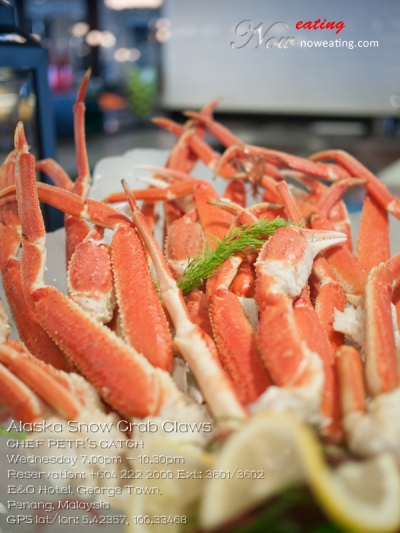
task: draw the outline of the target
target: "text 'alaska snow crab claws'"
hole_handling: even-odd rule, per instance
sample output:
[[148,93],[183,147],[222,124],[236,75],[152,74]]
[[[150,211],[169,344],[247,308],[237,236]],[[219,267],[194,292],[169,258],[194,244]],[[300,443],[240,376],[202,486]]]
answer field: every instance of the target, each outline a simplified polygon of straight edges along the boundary
[[[389,258],[388,212],[400,218],[399,202],[374,175],[346,153],[329,150],[306,159],[274,150],[241,144],[237,137],[212,119],[215,101],[198,113],[188,113],[190,120],[183,126],[164,118],[154,121],[179,138],[164,168],[153,168],[148,189],[130,190],[128,183],[101,202],[87,198],[91,180],[85,147],[84,98],[90,74],[85,75],[74,109],[78,178],[74,184],[55,162],[48,160],[35,164],[52,178],[56,186],[36,182],[34,157],[29,154],[22,123],[16,127],[15,148],[0,168],[0,265],[4,290],[22,343],[6,340],[9,333],[5,313],[0,308],[0,356],[1,404],[11,409],[14,417],[27,422],[57,414],[65,419],[85,417],[92,408],[101,416],[148,417],[181,416],[187,407],[194,417],[213,417],[217,428],[236,430],[257,411],[288,411],[314,427],[330,444],[344,441],[354,454],[373,455],[387,450],[400,460],[399,380],[397,354],[398,339],[396,307],[400,306],[400,257]],[[69,297],[45,284],[46,234],[38,201],[52,205],[65,213]],[[351,186],[364,186],[367,191],[355,256],[352,251],[349,220],[342,195]],[[228,183],[222,201],[210,183],[189,175],[199,158]],[[156,203],[164,205],[164,254],[153,235]],[[177,385],[170,373],[184,360],[184,378],[195,379],[195,390]],[[206,129],[228,149],[220,156],[203,141]],[[246,182],[261,196],[261,203],[249,206]],[[128,200],[129,217],[109,204]],[[104,227],[113,231],[111,246],[103,240]],[[287,177],[294,178],[300,186],[287,186]],[[315,177],[332,183],[329,187]],[[150,266],[157,272],[154,281]]]

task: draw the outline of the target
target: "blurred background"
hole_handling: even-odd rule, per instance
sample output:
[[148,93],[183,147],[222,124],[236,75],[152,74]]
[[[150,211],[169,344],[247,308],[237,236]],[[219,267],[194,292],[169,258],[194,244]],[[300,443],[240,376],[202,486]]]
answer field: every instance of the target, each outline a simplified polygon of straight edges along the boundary
[[[389,0],[359,2],[308,0],[300,3],[294,0],[70,0],[0,0],[0,155],[2,159],[12,148],[13,132],[18,119],[25,122],[33,152],[39,157],[54,156],[72,178],[76,177],[72,112],[78,86],[86,69],[93,68],[86,102],[87,144],[91,168],[101,158],[122,153],[136,147],[170,148],[175,140],[171,134],[154,126],[149,119],[160,114],[183,120],[179,113],[186,109],[198,109],[215,98],[221,98],[215,117],[232,129],[244,142],[267,146],[304,156],[328,148],[341,148],[350,152],[395,187],[400,182],[400,122],[400,3]],[[319,18],[344,23],[344,30],[296,30],[296,21],[314,21]],[[265,45],[270,37],[295,39],[296,43],[286,48]],[[44,49],[47,88],[38,83],[44,60],[31,57],[29,49],[38,54]],[[250,25],[254,28],[261,23],[260,31],[244,46],[251,36]],[[336,40],[335,46],[325,47],[314,42]],[[16,16],[12,24],[7,14],[12,7]],[[211,136],[208,140],[217,150],[221,148]],[[350,46],[361,39],[363,46]],[[357,209],[359,197],[353,198]]]

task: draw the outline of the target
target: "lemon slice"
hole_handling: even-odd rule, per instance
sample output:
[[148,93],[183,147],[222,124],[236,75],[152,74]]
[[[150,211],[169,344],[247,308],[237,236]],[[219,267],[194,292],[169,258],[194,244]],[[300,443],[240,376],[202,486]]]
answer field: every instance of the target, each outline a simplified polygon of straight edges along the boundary
[[307,482],[325,513],[338,525],[359,533],[388,532],[395,531],[400,525],[400,479],[395,461],[390,455],[383,455],[364,462],[349,462],[334,470],[329,469],[324,461],[318,440],[307,426],[303,425],[290,415],[265,413],[254,417],[243,428],[228,439],[213,467],[214,472],[229,472],[229,479],[215,478],[207,481],[200,511],[200,522],[204,529],[213,529],[241,515],[274,494],[293,483]]
[[[146,455],[153,463],[138,465],[143,474],[141,479],[135,480],[135,487],[143,489],[158,489],[153,492],[131,494],[129,498],[128,513],[129,524],[126,528],[126,533],[177,533],[181,531],[190,518],[188,514],[195,503],[199,501],[204,487],[205,471],[212,468],[214,457],[210,454],[204,452],[201,446],[188,442],[178,442],[161,440],[155,442],[146,449]],[[133,516],[139,517],[139,521],[133,518]]]
[[321,469],[311,470],[312,464],[308,464],[308,481],[319,504],[332,521],[355,533],[388,533],[399,530],[400,522],[400,480],[397,465],[392,455],[388,454],[383,454],[361,462],[348,462],[332,471],[322,464]]

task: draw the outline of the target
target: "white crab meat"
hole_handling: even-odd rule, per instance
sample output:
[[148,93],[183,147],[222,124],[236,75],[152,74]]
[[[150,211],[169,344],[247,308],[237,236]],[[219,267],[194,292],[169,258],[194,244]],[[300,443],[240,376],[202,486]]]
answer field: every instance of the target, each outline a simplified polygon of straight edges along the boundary
[[[319,355],[307,348],[304,342],[303,350],[306,358],[304,362],[308,366],[307,371],[312,377],[312,381],[303,386],[291,387],[283,387],[271,386],[254,402],[249,407],[252,414],[262,411],[287,412],[291,412],[299,419],[318,427],[324,426],[330,421],[322,420],[320,409],[324,382],[323,366]],[[299,371],[307,370],[304,368]]]
[[8,318],[1,300],[0,298],[0,343],[2,343],[8,338],[11,333],[11,329],[9,323]]
[[[343,312],[335,309],[334,316],[334,330],[343,333],[347,338],[347,340],[354,344],[360,351],[361,355],[363,356],[365,348],[365,311],[363,303],[357,307],[347,304]],[[397,323],[397,316],[396,307],[391,303],[393,329],[394,331],[399,373],[400,371],[400,334]]]
[[347,435],[349,448],[356,453],[365,456],[376,455],[383,452],[392,452],[400,465],[400,450],[399,446],[400,438],[400,387],[389,393],[383,393],[367,402],[367,413],[355,412],[345,415],[343,422],[343,426]]
[[333,326],[335,330],[342,333],[346,336],[363,352],[365,344],[365,311],[363,306],[354,307],[351,305],[347,304],[343,312],[335,309],[334,314],[334,324]]

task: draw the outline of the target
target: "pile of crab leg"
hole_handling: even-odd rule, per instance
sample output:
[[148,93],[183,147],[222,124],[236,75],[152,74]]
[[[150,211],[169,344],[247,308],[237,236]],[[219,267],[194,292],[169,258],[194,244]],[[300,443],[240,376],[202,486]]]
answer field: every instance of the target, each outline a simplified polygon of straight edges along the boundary
[[[90,73],[83,80],[74,109],[78,178],[74,183],[54,161],[36,162],[36,169],[44,172],[54,181],[54,186],[36,182],[34,157],[29,154],[22,123],[16,129],[15,149],[0,168],[0,264],[3,286],[22,344],[7,340],[7,323],[1,310],[1,378],[6,384],[0,401],[23,421],[45,417],[51,408],[67,419],[79,416],[86,393],[70,384],[83,379],[104,411],[103,402],[121,417],[163,416],[166,408],[178,411],[195,402],[186,391],[179,390],[171,375],[176,359],[184,361],[215,424],[233,429],[259,410],[290,411],[316,428],[324,439],[335,442],[345,441],[353,452],[368,456],[388,449],[400,459],[400,420],[398,412],[399,378],[396,352],[398,341],[396,307],[400,307],[400,257],[389,258],[388,212],[400,219],[400,200],[390,194],[382,182],[349,154],[339,151],[322,152],[307,159],[271,149],[247,145],[213,118],[214,101],[198,113],[188,112],[189,121],[184,126],[164,118],[153,121],[179,137],[164,168],[153,168],[148,188],[131,190],[128,183],[101,202],[87,198],[91,180],[85,145],[84,99]],[[65,213],[67,239],[68,297],[45,284],[46,235],[38,201],[52,205]],[[184,294],[181,289],[195,257],[197,263],[218,253],[226,239],[257,226],[262,221],[276,222],[278,216],[286,221],[255,248],[250,246],[221,259],[214,270]],[[356,250],[353,255],[349,218],[342,195],[351,186],[365,187],[366,193]],[[190,175],[199,159],[227,183],[222,201],[211,183]],[[164,205],[164,253],[154,238],[155,204]],[[215,153],[205,140],[206,130],[227,149],[221,154]],[[40,381],[33,379],[35,364],[38,376],[48,371],[51,394],[41,390]],[[127,217],[110,204],[127,200],[132,214]],[[111,246],[103,241],[104,227],[113,231]],[[258,200],[248,205],[250,193]],[[156,280],[151,275],[150,264],[155,268]]]

